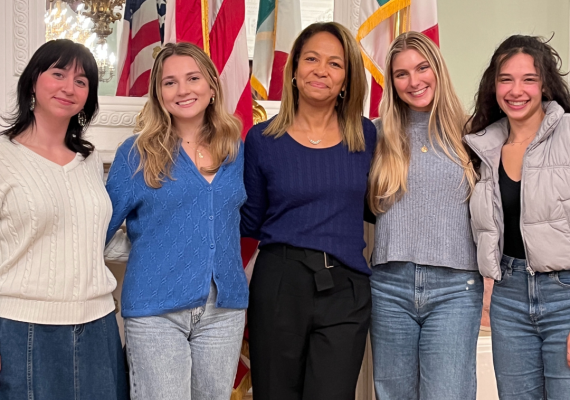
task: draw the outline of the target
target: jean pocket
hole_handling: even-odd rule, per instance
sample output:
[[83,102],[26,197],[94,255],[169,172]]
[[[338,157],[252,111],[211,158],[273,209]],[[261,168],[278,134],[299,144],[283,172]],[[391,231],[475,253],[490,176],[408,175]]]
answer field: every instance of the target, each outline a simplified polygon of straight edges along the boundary
[[76,336],[80,336],[83,332],[85,329],[85,324],[78,324],[73,326],[73,332]]
[[501,265],[501,279],[500,281],[494,280],[494,285],[499,285],[499,286],[504,284],[512,274],[512,270],[509,269],[506,265],[502,264]]
[[556,272],[553,274],[553,278],[558,285],[566,288],[570,288],[570,270],[563,270],[565,271],[560,271]]

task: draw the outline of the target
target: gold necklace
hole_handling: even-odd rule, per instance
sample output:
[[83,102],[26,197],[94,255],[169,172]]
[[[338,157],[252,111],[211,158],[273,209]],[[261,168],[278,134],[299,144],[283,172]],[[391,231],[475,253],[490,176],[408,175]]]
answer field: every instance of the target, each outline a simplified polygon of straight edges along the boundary
[[321,143],[323,139],[326,134],[326,132],[321,138],[321,139],[316,140],[312,140],[307,134],[307,138],[311,144],[316,146],[317,145]]
[[[198,144],[195,148],[195,152],[196,152],[199,158],[204,158],[204,156],[200,150],[199,151],[199,146]],[[186,141],[186,143],[190,145],[191,144],[195,144],[196,146],[196,143],[194,142]]]
[[510,145],[514,144],[518,144],[526,142],[529,139],[535,136],[537,134],[535,133],[533,134],[529,136],[525,139],[521,141],[515,142],[516,141],[511,141],[509,142],[508,138],[506,144]]

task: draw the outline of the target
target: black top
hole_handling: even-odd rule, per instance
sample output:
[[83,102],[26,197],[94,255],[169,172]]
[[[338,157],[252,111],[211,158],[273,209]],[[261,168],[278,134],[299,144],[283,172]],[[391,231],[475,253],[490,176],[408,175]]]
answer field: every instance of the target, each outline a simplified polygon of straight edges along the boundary
[[520,200],[521,185],[521,181],[513,181],[507,174],[504,168],[501,160],[499,167],[499,184],[504,217],[504,245],[503,254],[520,259],[526,259],[525,250],[520,228],[521,208],[521,198]]

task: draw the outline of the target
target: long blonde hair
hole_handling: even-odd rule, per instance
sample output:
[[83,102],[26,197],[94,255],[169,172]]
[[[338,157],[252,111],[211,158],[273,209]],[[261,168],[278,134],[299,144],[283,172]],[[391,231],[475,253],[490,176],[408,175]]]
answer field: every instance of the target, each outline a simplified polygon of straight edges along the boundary
[[346,75],[345,82],[345,98],[338,98],[336,109],[338,122],[343,142],[348,148],[352,152],[365,150],[365,142],[361,119],[367,88],[365,73],[361,54],[357,44],[350,31],[340,24],[333,22],[315,23],[310,25],[302,31],[295,41],[284,69],[284,79],[280,111],[264,131],[264,135],[272,135],[277,138],[283,135],[293,123],[297,109],[299,93],[297,87],[293,86],[292,81],[298,66],[300,54],[305,43],[314,35],[321,32],[328,32],[335,36],[340,42],[344,50],[344,55]]
[[379,114],[382,121],[383,132],[379,138],[369,177],[369,190],[368,199],[371,210],[377,215],[386,211],[403,196],[407,189],[407,182],[410,159],[410,140],[406,129],[409,123],[409,106],[400,99],[394,87],[392,73],[392,64],[396,55],[408,49],[414,49],[427,60],[435,76],[437,82],[428,127],[429,140],[433,148],[433,137],[447,156],[463,168],[464,176],[468,183],[471,192],[476,182],[477,175],[470,160],[470,156],[462,140],[464,134],[463,127],[466,120],[466,115],[452,84],[445,62],[437,46],[424,34],[416,32],[406,32],[396,38],[389,48],[386,60],[384,93],[379,108]]
[[152,70],[149,87],[149,98],[140,115],[138,121],[140,132],[134,144],[138,149],[140,156],[140,162],[136,172],[143,171],[145,181],[148,186],[154,188],[160,188],[165,178],[172,179],[171,170],[175,159],[174,155],[179,149],[179,137],[175,131],[170,113],[166,110],[162,98],[161,84],[164,61],[173,55],[192,57],[215,94],[215,99],[213,104],[208,105],[205,113],[204,122],[198,134],[198,143],[208,145],[212,160],[212,165],[207,168],[201,167],[202,171],[209,174],[216,173],[224,162],[231,162],[235,160],[239,151],[242,122],[227,112],[224,105],[224,98],[220,83],[219,75],[212,61],[203,50],[191,43],[180,42],[175,44],[170,43],[165,45],[156,58]]

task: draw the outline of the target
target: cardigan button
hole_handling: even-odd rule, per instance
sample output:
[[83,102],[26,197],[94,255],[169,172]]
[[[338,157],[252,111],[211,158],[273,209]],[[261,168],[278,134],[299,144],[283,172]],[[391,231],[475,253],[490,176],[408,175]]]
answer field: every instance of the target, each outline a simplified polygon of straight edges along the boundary
[[212,191],[212,187],[208,187],[207,191],[208,189],[208,191]]
[[215,245],[213,244],[211,244],[210,247],[212,249],[214,249]]
[[209,220],[211,221],[215,218],[212,216],[213,215],[209,216]]

